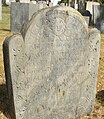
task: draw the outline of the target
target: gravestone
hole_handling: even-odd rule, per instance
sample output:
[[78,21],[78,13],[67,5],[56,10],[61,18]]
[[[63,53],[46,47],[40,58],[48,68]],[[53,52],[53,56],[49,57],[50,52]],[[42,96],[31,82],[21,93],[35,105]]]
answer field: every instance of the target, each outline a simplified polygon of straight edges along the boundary
[[6,0],[6,5],[10,5],[10,0]]
[[34,4],[36,4],[36,1],[30,1]]
[[92,16],[90,12],[91,11],[85,10],[82,14],[84,17],[86,21],[89,26],[91,25]]
[[93,7],[94,11],[93,9],[94,19],[94,26],[100,30],[102,34],[103,32],[104,34],[104,5],[102,6],[98,5],[94,5]]
[[93,5],[100,5],[100,3],[91,1],[87,1],[86,10],[90,11],[90,12],[92,15],[93,17]]
[[78,2],[79,1],[75,0],[74,8],[77,10],[78,10]]
[[13,115],[12,114],[13,119],[74,119],[79,116],[84,115],[90,114],[95,102],[96,86],[97,75],[98,71],[100,38],[100,32],[96,29],[89,30],[84,19],[80,13],[74,9],[70,7],[62,6],[57,6],[55,7],[48,8],[40,11],[32,17],[31,21],[23,28],[21,34],[16,34],[7,38],[4,43],[3,52],[4,50],[4,56],[5,72],[7,84],[9,100],[11,105],[8,106],[12,109]]
[[34,13],[35,13],[39,10],[46,7],[45,3],[44,5],[42,1],[40,4],[40,2],[36,4],[32,3],[34,2],[27,3],[13,2],[11,4],[11,10],[10,17],[11,21],[10,26],[11,32],[20,32],[23,25],[23,24],[27,24],[27,23],[31,18]]

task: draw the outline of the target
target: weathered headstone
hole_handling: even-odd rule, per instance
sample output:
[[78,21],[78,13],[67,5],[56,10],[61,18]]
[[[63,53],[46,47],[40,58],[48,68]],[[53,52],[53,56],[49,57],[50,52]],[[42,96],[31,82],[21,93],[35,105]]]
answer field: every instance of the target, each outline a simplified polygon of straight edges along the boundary
[[30,3],[24,3],[16,2],[12,2],[11,5],[11,15],[10,13],[11,17],[11,26],[10,24],[11,28],[11,31],[14,32],[20,32],[21,30],[21,28],[23,24],[27,24],[27,23],[31,18],[34,13],[35,13],[39,10],[46,7],[45,6],[45,5],[42,4],[42,6],[39,1],[39,4],[33,4],[32,2]]
[[26,25],[28,26],[22,29],[22,35],[16,34],[6,39],[4,43],[4,55],[5,71],[7,83],[9,97],[12,107],[14,114],[13,119],[69,119],[74,119],[81,115],[85,115],[90,114],[94,104],[96,91],[96,84],[98,68],[99,58],[100,35],[99,31],[95,29],[89,30],[84,19],[79,12],[72,8],[68,7],[57,6],[55,7],[48,8],[40,11],[32,17],[31,21]]
[[99,29],[103,34],[104,32],[104,5],[102,6],[98,5],[94,5],[93,7],[94,11],[93,9],[94,18],[93,16],[94,20],[94,26]]

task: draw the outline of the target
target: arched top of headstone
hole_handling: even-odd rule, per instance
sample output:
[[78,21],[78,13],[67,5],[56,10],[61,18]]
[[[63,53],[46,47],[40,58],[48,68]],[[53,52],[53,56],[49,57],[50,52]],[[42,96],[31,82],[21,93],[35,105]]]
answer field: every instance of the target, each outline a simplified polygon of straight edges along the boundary
[[[39,10],[41,11],[33,15],[32,19],[30,21],[25,29],[23,27],[22,32],[24,38],[25,36],[25,40],[27,39],[27,35],[26,34],[30,35],[31,29],[32,31],[34,30],[35,32],[39,30],[40,31],[44,29],[45,29],[45,31],[49,32],[51,28],[51,30],[56,34],[60,34],[59,35],[64,32],[65,33],[68,29],[69,31],[69,29],[73,31],[74,28],[72,27],[73,25],[76,26],[78,25],[79,27],[75,30],[79,30],[84,29],[87,33],[88,31],[88,25],[87,25],[85,20],[83,16],[76,10],[70,7],[62,6],[54,6],[56,7],[47,8],[43,10]],[[59,30],[58,28],[60,25],[60,21],[62,26]],[[65,23],[67,22],[71,25],[72,23],[72,26],[67,26],[69,25]],[[39,28],[41,27],[42,29]]]

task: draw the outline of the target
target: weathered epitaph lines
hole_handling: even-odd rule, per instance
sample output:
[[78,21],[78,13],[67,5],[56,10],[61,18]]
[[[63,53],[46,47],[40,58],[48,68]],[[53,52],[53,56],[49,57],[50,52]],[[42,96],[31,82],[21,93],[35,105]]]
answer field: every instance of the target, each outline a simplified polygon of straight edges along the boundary
[[90,113],[94,104],[96,89],[96,83],[98,67],[99,57],[100,36],[99,32],[95,29],[89,30],[83,17],[76,10],[72,9],[74,8],[57,6],[57,7],[48,8],[40,11],[36,14],[34,16],[28,24],[26,28],[22,30],[22,36],[17,34],[10,37],[5,40],[4,45],[4,50],[5,68],[7,84],[9,96],[12,101],[13,109],[15,110],[14,114],[16,119],[74,119],[81,115],[86,115]]

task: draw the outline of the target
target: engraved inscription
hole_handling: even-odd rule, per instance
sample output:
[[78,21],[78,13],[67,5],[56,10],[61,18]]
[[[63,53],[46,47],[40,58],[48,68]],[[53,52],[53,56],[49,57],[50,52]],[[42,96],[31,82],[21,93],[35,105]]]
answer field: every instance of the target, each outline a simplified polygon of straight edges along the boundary
[[16,114],[16,119],[67,119],[71,118],[74,119],[81,115],[90,114],[94,100],[96,85],[97,72],[98,68],[99,50],[99,42],[100,36],[97,30],[93,30],[89,31],[87,30],[88,28],[85,23],[85,20],[82,20],[82,16],[74,9],[69,7],[55,6],[55,7],[44,9],[35,14],[29,23],[27,29],[22,31],[26,31],[25,35],[23,40],[22,35],[16,35],[16,37],[10,37],[10,43],[9,50],[10,58],[9,56],[11,75],[11,83],[13,92],[12,93],[14,97],[12,97],[14,101],[13,103]]

